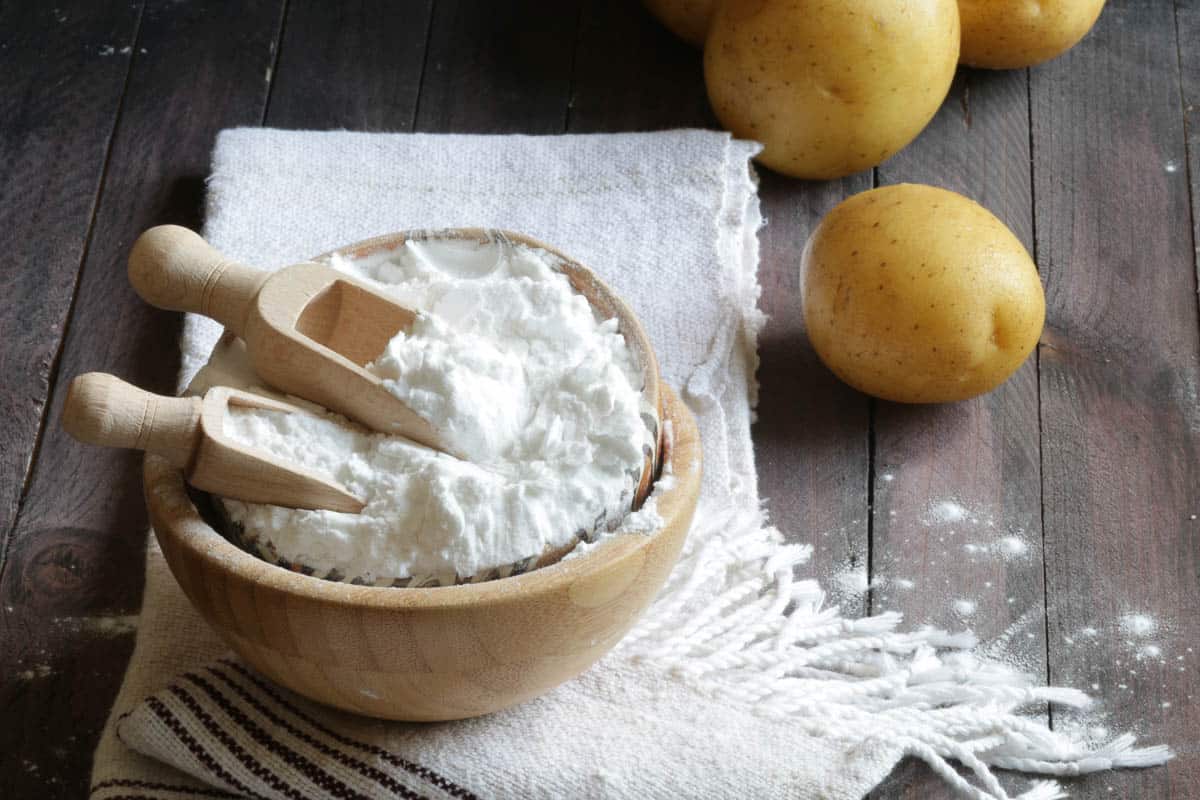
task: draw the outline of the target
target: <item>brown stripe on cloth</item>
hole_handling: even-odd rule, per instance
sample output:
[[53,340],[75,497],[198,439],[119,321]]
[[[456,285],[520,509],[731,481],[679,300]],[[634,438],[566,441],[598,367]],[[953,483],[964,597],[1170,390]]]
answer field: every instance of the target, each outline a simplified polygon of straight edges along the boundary
[[[262,764],[253,754],[246,751],[237,740],[233,738],[193,696],[180,686],[172,685],[167,687],[169,698],[181,703],[206,731],[222,745],[224,750],[249,771],[252,776],[274,791],[291,800],[309,800],[309,798],[292,786],[274,771]],[[256,792],[256,796],[264,796]]]
[[241,685],[216,666],[208,666],[207,670],[263,717],[289,734],[295,739],[382,787],[397,796],[412,800],[416,800],[423,796],[410,786],[402,783],[390,774],[357,759],[345,752],[302,731],[270,710]]
[[[141,790],[155,792],[165,792],[190,795],[196,797],[214,798],[216,800],[244,800],[244,796],[216,789],[200,788],[147,781],[127,779],[109,779],[96,784],[91,787],[89,793],[89,798],[95,798],[97,793],[112,790]],[[105,800],[111,800],[134,795],[116,795],[106,794]]]
[[286,700],[276,688],[238,662],[230,659],[220,659],[219,664],[235,671],[278,705],[323,735],[342,745],[354,748],[374,756],[400,769],[422,778],[451,796],[463,800],[481,800],[478,796],[468,789],[458,785],[434,770],[404,759],[385,749],[344,735],[327,727]]
[[156,697],[151,697],[146,700],[146,705],[153,713],[212,775],[225,784],[241,793],[256,799],[270,800],[264,796],[248,787],[223,768],[213,755],[203,747],[169,708]]
[[[372,800],[370,796],[351,787],[320,766],[267,733],[207,681],[194,673],[187,673],[182,678],[197,686],[236,725],[246,732],[256,744],[281,760],[287,766],[321,790],[335,797],[351,800]],[[189,707],[206,728],[224,744],[231,753],[249,767],[254,764],[262,773],[282,782],[279,772],[257,760],[241,743],[219,724],[209,711],[184,687],[176,684],[167,688]]]

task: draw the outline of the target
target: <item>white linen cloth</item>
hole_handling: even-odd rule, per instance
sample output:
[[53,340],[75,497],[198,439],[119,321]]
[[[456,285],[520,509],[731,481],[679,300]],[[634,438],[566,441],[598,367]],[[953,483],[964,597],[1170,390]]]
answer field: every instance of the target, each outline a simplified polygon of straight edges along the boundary
[[[1011,712],[1024,705],[1086,702],[1078,692],[1030,687],[1018,676],[970,656],[971,637],[929,630],[898,632],[898,614],[846,621],[826,607],[817,582],[793,578],[810,551],[783,543],[761,514],[750,433],[759,325],[756,232],[761,223],[750,160],[758,146],[709,131],[554,137],[375,134],[238,129],[221,134],[212,161],[206,235],[233,259],[276,267],[373,235],[409,228],[479,226],[515,229],[553,244],[592,268],[635,308],[656,347],[663,375],[696,413],[704,446],[705,478],[700,510],[680,564],[656,603],[619,648],[582,676],[525,705],[478,719],[438,724],[385,723],[331,711],[270,685],[235,661],[221,661],[225,648],[193,611],[171,577],[152,538],[148,547],[145,597],[138,642],[95,759],[92,797],[392,797],[860,797],[881,781],[903,755],[918,755],[970,797],[1005,797],[988,764],[1058,774],[1156,762],[1167,756],[1165,749],[1133,750],[1128,737],[1092,754]],[[188,317],[183,338],[183,385],[203,364],[220,330],[208,320]],[[1054,783],[1032,784],[1028,798],[1058,797]],[[973,772],[973,784],[946,765],[956,758]]]

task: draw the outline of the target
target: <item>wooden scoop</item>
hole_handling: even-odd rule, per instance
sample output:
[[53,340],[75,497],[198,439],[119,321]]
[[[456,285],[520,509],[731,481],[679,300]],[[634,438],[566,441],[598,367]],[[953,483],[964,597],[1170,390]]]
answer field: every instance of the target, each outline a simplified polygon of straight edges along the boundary
[[226,406],[238,406],[294,413],[308,413],[295,406],[228,387],[213,387],[202,397],[168,397],[147,392],[106,373],[88,373],[75,377],[69,388],[62,416],[62,427],[75,438],[86,443],[141,450],[159,455],[184,471],[187,481],[197,488],[229,498],[288,507],[360,513],[365,503],[335,482],[317,472],[236,443],[223,433]]
[[380,355],[396,333],[409,331],[417,313],[394,302],[371,287],[328,266],[310,262],[292,265],[271,273],[229,261],[194,232],[183,227],[166,225],[149,229],[136,240],[129,258],[129,278],[137,293],[150,304],[164,309],[197,313],[215,319],[244,340],[255,371],[264,381],[282,392],[314,401],[380,432],[401,435],[435,449],[446,451],[437,429],[384,387],[380,379],[363,368]]

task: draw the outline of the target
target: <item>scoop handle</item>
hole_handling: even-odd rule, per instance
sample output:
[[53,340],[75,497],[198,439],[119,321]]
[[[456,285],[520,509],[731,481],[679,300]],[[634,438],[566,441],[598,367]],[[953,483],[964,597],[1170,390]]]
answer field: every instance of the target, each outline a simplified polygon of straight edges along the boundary
[[63,428],[73,437],[85,443],[147,451],[161,456],[177,467],[184,468],[188,465],[199,438],[202,401],[197,397],[169,397],[150,393],[106,373],[93,372],[75,376],[69,387],[61,418]]
[[218,321],[237,335],[243,334],[248,313],[268,273],[229,260],[194,232],[181,226],[163,225],[147,229],[135,242],[129,256],[128,269],[129,279],[135,290],[147,303],[164,309],[197,313]]

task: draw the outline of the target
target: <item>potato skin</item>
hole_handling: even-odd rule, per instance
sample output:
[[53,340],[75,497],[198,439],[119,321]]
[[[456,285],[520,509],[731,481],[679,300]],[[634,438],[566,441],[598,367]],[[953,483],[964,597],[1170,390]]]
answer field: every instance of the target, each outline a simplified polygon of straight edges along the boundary
[[643,0],[644,5],[653,15],[678,37],[697,47],[703,47],[717,0]]
[[901,3],[872,0],[727,0],[717,5],[704,50],[705,77],[710,101],[721,124],[737,136],[765,143],[759,162],[790,176],[814,179],[835,178],[877,165],[909,143],[932,118],[949,90],[958,60],[960,35],[957,0],[910,0]]
[[962,35],[960,62],[971,66],[995,69],[1025,68],[1057,57],[1075,45],[1090,31],[1102,10],[1105,0],[959,0]]
[[806,242],[801,265],[801,289],[804,315],[811,342],[822,361],[845,382],[875,397],[906,403],[950,402],[973,397],[997,387],[1021,365],[1040,339],[1045,314],[1044,295],[1036,267],[1020,241],[1001,221],[977,203],[948,190],[923,185],[901,184],[863,192],[844,201],[827,214]]

